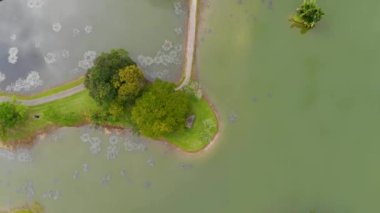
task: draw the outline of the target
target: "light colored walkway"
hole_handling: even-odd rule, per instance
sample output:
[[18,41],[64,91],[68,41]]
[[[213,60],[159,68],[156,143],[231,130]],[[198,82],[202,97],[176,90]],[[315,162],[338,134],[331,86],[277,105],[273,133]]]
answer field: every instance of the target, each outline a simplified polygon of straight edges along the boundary
[[176,89],[176,90],[180,90],[190,82],[193,69],[193,65],[195,52],[196,43],[197,21],[198,0],[189,0],[190,2],[189,10],[188,23],[186,46],[184,72],[184,79],[181,83]]
[[[20,103],[29,106],[33,106],[42,104],[57,100],[73,95],[85,89],[84,84],[80,84],[82,85],[79,85],[70,89],[60,92],[50,96],[39,98],[31,100],[18,100],[16,101]],[[12,99],[11,97],[3,96],[1,97],[0,98],[0,102],[11,101]]]

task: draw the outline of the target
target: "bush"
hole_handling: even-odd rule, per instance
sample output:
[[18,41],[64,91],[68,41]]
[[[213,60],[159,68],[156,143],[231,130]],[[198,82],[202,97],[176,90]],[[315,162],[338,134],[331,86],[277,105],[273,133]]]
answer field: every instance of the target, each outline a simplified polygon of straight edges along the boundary
[[171,83],[160,81],[162,80],[156,80],[153,84],[149,85],[147,89],[143,94],[141,98],[136,101],[136,105],[132,109],[132,121],[140,132],[145,135],[153,137],[160,137],[184,128],[185,126],[186,119],[190,112],[190,99],[189,95],[182,91],[175,91],[175,85]]
[[103,53],[96,59],[93,67],[86,72],[85,79],[85,85],[89,90],[90,95],[99,105],[104,106],[108,105],[117,99],[117,88],[114,87],[112,83],[114,77],[118,75],[119,70],[128,66],[135,64],[126,51],[122,49],[116,49],[118,50],[113,50],[109,53]]
[[319,22],[324,14],[324,13],[320,7],[316,4],[316,0],[304,0],[304,1],[300,7],[296,9],[296,14],[289,20],[293,22],[292,26],[296,26],[305,29],[303,30],[308,30],[314,28],[317,23],[318,22]]
[[140,96],[145,86],[146,82],[144,75],[140,68],[139,68],[135,65],[131,65],[124,68],[120,69],[116,75],[114,76],[113,83],[114,88],[117,90],[117,103],[118,103],[122,105],[130,105],[134,103],[136,99]]
[[2,102],[4,103],[0,103],[0,127],[3,134],[7,130],[15,127],[21,123],[26,119],[26,109],[27,109],[24,105],[18,104],[15,102]]

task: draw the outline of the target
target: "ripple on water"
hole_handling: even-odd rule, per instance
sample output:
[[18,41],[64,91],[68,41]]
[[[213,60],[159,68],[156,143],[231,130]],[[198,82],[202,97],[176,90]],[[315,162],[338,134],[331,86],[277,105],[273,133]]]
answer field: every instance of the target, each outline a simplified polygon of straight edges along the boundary
[[96,59],[97,53],[94,51],[86,51],[83,56],[83,60],[79,61],[78,64],[79,67],[85,70],[92,68],[94,65],[94,60]]
[[102,186],[106,186],[109,185],[110,182],[112,177],[110,174],[107,174],[101,178],[101,184]]
[[58,23],[54,23],[52,26],[52,30],[55,32],[60,32],[62,29],[62,27],[61,23],[57,22]]
[[44,1],[42,0],[29,0],[27,1],[27,5],[29,8],[36,9],[40,8],[44,5]]

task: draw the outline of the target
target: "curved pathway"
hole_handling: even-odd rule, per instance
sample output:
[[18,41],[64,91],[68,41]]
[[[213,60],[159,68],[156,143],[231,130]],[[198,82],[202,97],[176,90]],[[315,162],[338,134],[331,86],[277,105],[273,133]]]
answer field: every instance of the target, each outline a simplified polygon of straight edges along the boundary
[[[184,68],[184,78],[180,85],[175,90],[180,90],[190,82],[193,69],[193,65],[195,52],[196,42],[197,22],[197,18],[198,0],[189,0],[190,5],[189,6],[188,25],[186,42],[186,46]],[[82,84],[77,86],[61,92],[48,96],[31,100],[16,100],[21,103],[28,106],[33,106],[42,104],[61,99],[75,94],[85,89],[84,84]],[[0,102],[12,101],[12,97],[4,96],[0,96]]]
[[[84,84],[82,84],[77,86],[66,90],[61,92],[59,92],[53,95],[35,99],[31,100],[18,100],[16,101],[20,103],[29,106],[33,106],[42,104],[57,100],[73,95],[85,89]],[[12,97],[5,96],[1,96],[0,98],[0,102],[12,101]]]
[[188,25],[186,43],[185,59],[184,72],[184,79],[181,83],[176,89],[176,90],[180,90],[190,82],[193,69],[194,58],[195,52],[196,43],[197,23],[197,17],[198,11],[197,13],[198,5],[198,0],[189,0],[190,4],[189,6]]

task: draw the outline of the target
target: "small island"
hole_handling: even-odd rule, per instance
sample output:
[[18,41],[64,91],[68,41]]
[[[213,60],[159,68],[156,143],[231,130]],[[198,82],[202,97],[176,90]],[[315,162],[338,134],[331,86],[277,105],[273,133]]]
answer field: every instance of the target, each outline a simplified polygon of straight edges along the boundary
[[12,209],[8,210],[0,210],[0,213],[42,213],[44,212],[43,208],[40,203],[34,202],[34,203],[26,205],[22,207]]
[[316,0],[304,0],[302,4],[296,9],[296,14],[292,16],[289,20],[290,20],[292,24],[291,27],[295,27],[300,28],[302,33],[306,33],[309,30],[315,27],[317,23],[321,20],[322,16],[325,14],[322,10],[317,4]]
[[215,112],[203,95],[199,83],[191,82],[179,90],[174,83],[166,82],[158,79],[152,82],[146,79],[142,71],[124,49],[117,49],[100,55],[95,61],[94,66],[87,71],[85,77],[61,86],[33,96],[20,96],[9,94],[1,94],[9,99],[0,103],[0,136],[3,146],[11,148],[32,144],[38,135],[60,127],[76,127],[86,125],[92,125],[100,127],[125,129],[129,128],[139,134],[156,140],[165,141],[187,152],[196,152],[201,150],[212,141],[218,130],[218,124]]

